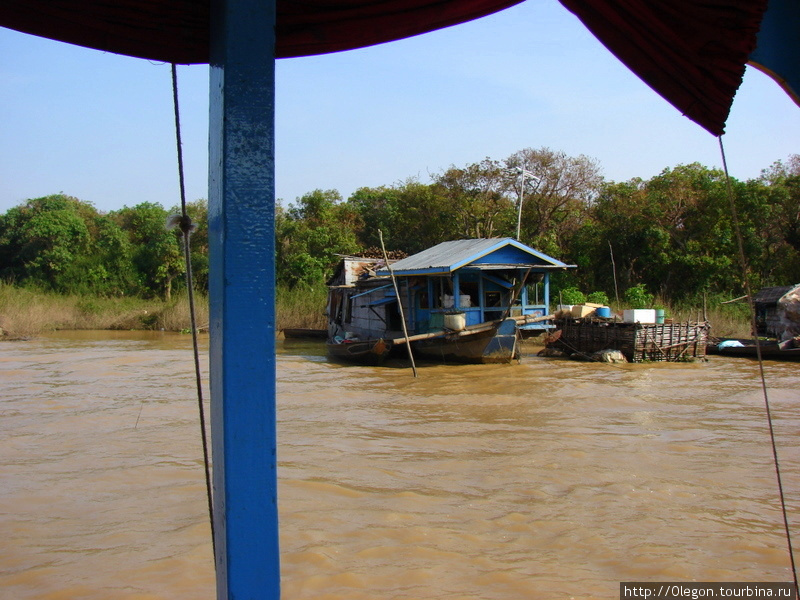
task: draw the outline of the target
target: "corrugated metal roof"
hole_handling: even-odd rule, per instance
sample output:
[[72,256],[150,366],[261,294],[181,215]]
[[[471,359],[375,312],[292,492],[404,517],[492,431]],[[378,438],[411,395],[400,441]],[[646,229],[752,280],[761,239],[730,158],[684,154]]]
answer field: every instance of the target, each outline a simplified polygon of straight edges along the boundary
[[789,285],[791,286],[783,286],[762,288],[761,290],[754,295],[753,299],[754,303],[765,304],[776,304],[779,299],[797,286]]
[[[450,273],[479,259],[508,246],[512,246],[530,256],[531,260],[507,265],[512,268],[537,265],[544,267],[565,268],[569,266],[564,263],[537,251],[511,238],[490,238],[486,239],[468,239],[447,241],[392,264],[392,271],[398,275],[407,275],[441,273]],[[380,269],[379,274],[385,274],[389,271],[385,269]],[[501,263],[507,264],[507,260]]]

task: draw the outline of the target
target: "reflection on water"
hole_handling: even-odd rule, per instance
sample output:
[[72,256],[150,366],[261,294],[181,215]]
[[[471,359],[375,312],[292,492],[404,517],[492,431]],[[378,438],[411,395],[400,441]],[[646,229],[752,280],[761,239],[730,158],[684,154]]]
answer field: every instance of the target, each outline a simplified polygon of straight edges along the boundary
[[[617,598],[620,580],[754,581],[791,579],[756,363],[715,357],[699,364],[604,365],[542,359],[529,352],[519,365],[423,366],[416,380],[401,361],[387,369],[329,363],[319,342],[278,342],[280,495],[283,595],[285,599],[458,599]],[[215,594],[189,336],[159,333],[69,332],[34,341],[0,344],[0,534],[0,598],[99,599],[208,599]],[[766,369],[792,525],[799,528],[800,454],[798,447],[800,365],[768,363]]]

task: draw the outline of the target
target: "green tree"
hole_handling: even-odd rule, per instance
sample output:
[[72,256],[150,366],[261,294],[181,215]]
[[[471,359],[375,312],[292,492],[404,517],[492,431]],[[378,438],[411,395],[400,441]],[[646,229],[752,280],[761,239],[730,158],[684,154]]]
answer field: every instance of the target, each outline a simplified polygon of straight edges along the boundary
[[131,208],[127,206],[110,214],[111,218],[127,233],[132,249],[132,262],[136,271],[139,288],[144,295],[152,295],[170,299],[174,279],[184,273],[185,267],[176,232],[168,230],[166,226],[168,213],[160,204],[145,202]]
[[770,222],[774,229],[778,231],[785,243],[792,247],[795,251],[800,252],[800,154],[790,155],[786,163],[782,161],[777,161],[767,169],[763,170],[759,182],[769,190],[769,203],[772,207],[772,218]]
[[72,263],[67,279],[72,285],[64,286],[64,290],[73,293],[89,293],[106,296],[118,296],[136,293],[136,275],[132,262],[132,251],[127,235],[112,219],[105,215],[98,215],[87,222],[92,240],[91,248]]
[[403,243],[403,232],[397,231],[396,225],[399,221],[401,211],[400,190],[393,187],[382,186],[375,188],[362,187],[358,189],[348,198],[347,203],[358,217],[356,232],[358,244],[364,248],[379,247],[380,243],[379,231],[383,233],[384,242],[387,248],[399,248]]
[[340,194],[334,190],[315,190],[300,198],[286,210],[279,206],[276,211],[276,269],[278,281],[291,287],[320,285],[331,274],[339,259],[339,255],[353,253],[359,249],[355,233],[359,220],[353,207],[342,202]]
[[127,237],[109,217],[98,212],[91,204],[63,194],[58,194],[32,200],[11,209],[0,217],[0,277],[23,284],[31,284],[63,293],[85,293],[110,296],[135,292],[135,275],[132,268],[130,247]]
[[519,196],[521,178],[518,174],[518,169],[523,169],[532,175],[526,178],[527,185],[522,192],[522,218],[521,241],[554,256],[564,256],[568,251],[569,241],[587,217],[586,213],[597,197],[603,181],[598,161],[585,156],[571,157],[562,152],[543,147],[538,149],[526,148],[511,155],[504,161],[507,190]]
[[397,220],[392,230],[396,242],[393,249],[405,251],[409,254],[414,254],[439,243],[461,237],[453,227],[456,217],[452,206],[442,191],[441,187],[434,184],[424,184],[414,179],[409,179],[398,187],[400,209]]
[[453,228],[458,237],[471,238],[490,238],[499,235],[513,235],[514,211],[513,204],[506,194],[506,179],[503,166],[497,161],[487,158],[479,163],[474,163],[462,168],[451,167],[435,179],[436,184],[441,187],[443,196],[447,199],[453,213]]
[[28,200],[25,204],[13,208],[0,218],[0,259],[2,266],[0,274],[3,278],[23,283],[30,283],[61,292],[68,282],[67,274],[75,261],[88,250],[91,240],[86,224],[78,212],[80,200],[61,194]]
[[[207,290],[209,275],[208,204],[207,199],[199,199],[191,202],[187,202],[186,209],[194,228],[190,235],[190,257],[194,287],[200,290]],[[180,215],[182,211],[178,205],[170,210],[170,215]],[[183,245],[182,234],[176,229],[181,253],[183,253]]]
[[[579,276],[587,287],[610,291],[644,284],[669,301],[696,300],[704,291],[728,292],[741,290],[741,271],[738,260],[738,248],[732,217],[727,183],[722,172],[695,163],[668,169],[647,181],[639,179],[605,185],[589,212],[589,217],[573,238],[572,244],[581,272]],[[763,188],[750,182],[746,184],[733,179],[730,183],[747,256],[757,284],[770,280],[769,239],[763,224],[769,222],[769,205]]]

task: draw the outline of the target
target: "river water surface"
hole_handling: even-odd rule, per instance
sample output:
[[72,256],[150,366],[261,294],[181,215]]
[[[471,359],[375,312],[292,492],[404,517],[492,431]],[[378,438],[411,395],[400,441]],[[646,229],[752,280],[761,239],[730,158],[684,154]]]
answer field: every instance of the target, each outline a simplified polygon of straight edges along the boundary
[[[791,575],[757,363],[717,357],[695,364],[607,365],[538,358],[530,346],[520,365],[423,366],[416,381],[406,368],[350,366],[328,362],[320,344],[278,342],[279,474],[283,598],[287,600],[420,599],[520,600],[618,597],[620,581],[791,581]],[[163,333],[66,332],[30,341],[0,343],[0,596],[3,600],[214,599],[215,590],[190,337]],[[800,530],[800,364],[767,362],[765,370],[792,528]]]

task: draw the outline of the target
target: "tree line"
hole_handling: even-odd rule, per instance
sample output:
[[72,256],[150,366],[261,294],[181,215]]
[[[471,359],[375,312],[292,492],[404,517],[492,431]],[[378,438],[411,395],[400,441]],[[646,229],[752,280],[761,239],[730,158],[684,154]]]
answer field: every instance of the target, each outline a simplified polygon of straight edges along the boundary
[[[169,213],[161,204],[147,202],[103,214],[91,204],[63,194],[32,199],[0,215],[0,280],[17,285],[24,285],[65,294],[89,294],[103,296],[133,296],[170,298],[175,280],[185,274],[184,259],[178,232],[165,227]],[[191,238],[191,258],[194,277],[200,286],[207,286],[208,274],[207,204],[203,199],[188,204],[187,209],[198,228]]]
[[527,148],[501,160],[486,159],[466,166],[448,168],[427,185],[413,179],[391,186],[358,189],[345,202],[336,190],[310,192],[286,208],[279,207],[276,217],[279,280],[291,285],[311,285],[323,279],[337,263],[338,256],[379,245],[378,230],[382,231],[387,248],[414,253],[446,240],[479,237],[515,237],[518,218],[521,242],[579,268],[555,276],[555,287],[605,292],[612,299],[628,288],[645,289],[670,303],[694,303],[709,295],[739,297],[743,286],[733,209],[736,213],[752,286],[783,285],[800,282],[800,154],[766,167],[758,178],[749,181],[727,180],[723,172],[696,163],[668,168],[649,180],[636,178],[623,182],[605,181],[598,162],[584,156],[573,157],[547,148]]
[[[318,286],[331,274],[341,255],[357,253],[378,246],[381,231],[387,248],[411,254],[446,240],[480,237],[515,237],[519,225],[521,242],[579,268],[557,275],[555,287],[602,291],[613,299],[618,291],[638,286],[672,303],[695,302],[703,295],[741,296],[742,282],[734,209],[753,287],[800,282],[800,154],[766,167],[758,178],[743,182],[696,163],[668,168],[652,178],[616,182],[604,180],[598,161],[584,156],[573,157],[547,148],[526,148],[502,160],[487,159],[461,167],[452,166],[423,183],[415,179],[391,185],[359,188],[346,200],[335,190],[313,190],[289,204],[275,206],[277,283],[291,288]],[[31,200],[0,215],[0,279],[23,285],[34,285],[59,292],[169,297],[175,281],[184,271],[178,233],[164,228],[169,212],[158,204],[145,203],[102,214],[88,203],[60,194]],[[199,199],[187,208],[198,228],[191,238],[192,270],[199,288],[207,287],[208,269],[207,203]]]

